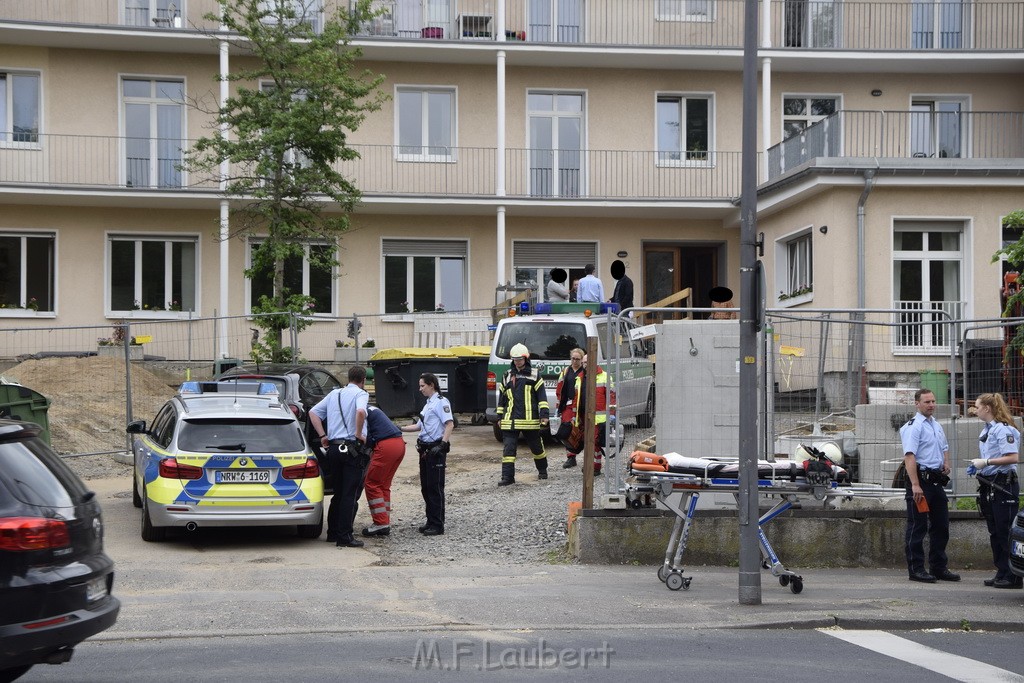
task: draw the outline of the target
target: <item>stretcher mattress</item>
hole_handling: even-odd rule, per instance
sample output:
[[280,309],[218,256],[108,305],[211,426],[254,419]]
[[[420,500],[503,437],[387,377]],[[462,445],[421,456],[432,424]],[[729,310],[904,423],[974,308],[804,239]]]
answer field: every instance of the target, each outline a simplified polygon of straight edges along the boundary
[[[644,453],[635,453],[631,459],[631,469],[636,473],[666,472],[708,478],[735,479],[739,477],[740,464],[738,459],[719,459],[687,457],[676,453],[670,453],[660,456]],[[803,463],[790,461],[774,462],[758,460],[758,479],[770,479],[788,481],[805,480],[806,474]],[[833,480],[844,481],[847,477],[844,468],[831,464]]]

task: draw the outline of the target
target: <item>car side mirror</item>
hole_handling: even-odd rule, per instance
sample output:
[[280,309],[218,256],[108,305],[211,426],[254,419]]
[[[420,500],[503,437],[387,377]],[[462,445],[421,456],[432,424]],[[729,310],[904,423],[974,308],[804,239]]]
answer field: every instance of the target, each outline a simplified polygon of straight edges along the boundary
[[147,433],[145,420],[136,420],[128,424],[126,428],[126,432],[130,434],[143,434]]

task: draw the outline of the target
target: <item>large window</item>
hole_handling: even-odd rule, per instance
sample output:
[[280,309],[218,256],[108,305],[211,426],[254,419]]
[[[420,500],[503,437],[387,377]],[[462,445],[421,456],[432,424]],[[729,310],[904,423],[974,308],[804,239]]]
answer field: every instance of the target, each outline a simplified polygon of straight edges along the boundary
[[835,96],[817,96],[787,95],[783,98],[783,139],[788,139],[803,132],[809,126],[835,113],[838,109],[839,98]]
[[708,160],[711,136],[711,126],[710,121],[712,101],[709,95],[672,95],[665,94],[657,96],[657,134],[658,164],[667,165],[684,161],[693,161],[704,162]]
[[567,272],[566,288],[571,287],[572,282],[583,277],[585,266],[589,263],[599,263],[597,243],[583,240],[570,242],[558,241],[514,241],[512,245],[512,258],[516,287],[534,289],[537,301],[547,301],[547,286],[552,268],[561,268]]
[[455,90],[450,88],[423,88],[399,87],[396,92],[397,108],[397,141],[399,158],[422,160],[449,160],[454,156],[455,136],[455,111],[456,101]]
[[0,232],[0,308],[14,308],[50,312],[54,311],[55,235],[45,233],[26,233]]
[[260,0],[260,10],[267,13],[263,20],[264,23],[272,24],[282,20],[286,23],[305,23],[310,25],[315,31],[319,31],[321,25],[322,5],[321,0]]
[[393,313],[443,310],[457,311],[466,309],[467,268],[468,242],[455,240],[409,240],[385,239],[383,243],[384,277],[384,313]]
[[959,319],[964,315],[963,290],[963,222],[941,221],[932,222],[902,221],[894,225],[893,256],[893,307],[899,310],[896,347],[927,352],[949,353],[951,328],[945,321]]
[[538,42],[576,43],[583,42],[584,0],[528,0],[527,30],[526,34],[527,40]]
[[713,5],[712,0],[656,0],[656,20],[661,21],[711,21]]
[[967,121],[964,111],[967,107],[967,97],[954,97],[932,98],[916,97],[912,100],[910,117],[911,151],[913,157],[924,158],[930,157],[947,158],[960,158],[966,156],[966,129]]
[[840,25],[840,10],[838,0],[784,0],[785,47],[798,47],[831,48],[839,47],[838,38],[841,34]]
[[179,80],[158,80],[125,78],[122,83],[125,135],[125,167],[126,183],[128,187],[180,187],[183,181],[181,169],[184,125],[184,83]]
[[[337,280],[333,267],[318,265],[335,259],[335,251],[332,245],[316,243],[303,245],[303,256],[288,257],[284,262],[284,285],[287,296],[299,294],[312,297],[314,301],[314,314],[335,315],[335,284]],[[249,281],[249,308],[259,302],[261,296],[273,297],[273,274],[270,268],[259,270]],[[250,243],[250,264],[252,251],[259,243]],[[311,263],[311,258],[318,263]]]
[[913,0],[912,35],[912,49],[961,49],[969,47],[968,41],[972,4],[963,0]]
[[777,241],[776,246],[776,257],[778,300],[781,305],[789,305],[810,301],[813,290],[813,256],[812,229],[808,227]]
[[177,237],[113,235],[108,240],[109,256],[109,301],[108,310],[115,315],[135,310],[148,311],[195,311],[198,276],[197,249],[198,239],[194,237]]
[[132,26],[181,27],[181,10],[186,0],[124,0],[124,24]]
[[527,94],[529,155],[529,191],[532,196],[552,197],[576,197],[585,194],[585,183],[583,157],[585,97],[582,93],[539,91],[532,91]]
[[35,143],[39,141],[40,98],[40,76],[36,73],[0,72],[0,142]]

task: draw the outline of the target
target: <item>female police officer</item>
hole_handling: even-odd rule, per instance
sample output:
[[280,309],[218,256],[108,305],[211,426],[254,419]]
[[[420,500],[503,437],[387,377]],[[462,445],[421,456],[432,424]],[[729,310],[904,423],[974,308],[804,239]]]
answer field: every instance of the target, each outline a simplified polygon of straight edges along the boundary
[[977,397],[975,405],[977,415],[986,423],[979,439],[980,457],[972,460],[967,474],[976,474],[979,482],[979,503],[988,527],[993,558],[997,571],[995,577],[984,581],[985,585],[1000,588],[1022,588],[1022,579],[1014,575],[1009,568],[1010,530],[1019,508],[1019,485],[1017,474],[1018,451],[1021,433],[1013,426],[1013,419],[1000,393],[986,393]]
[[419,467],[422,493],[425,503],[427,521],[418,530],[426,536],[443,535],[445,522],[445,479],[446,457],[450,449],[450,437],[454,427],[454,420],[449,400],[441,395],[438,378],[433,373],[423,373],[419,379],[419,391],[428,399],[421,413],[422,419],[412,425],[401,427],[402,432],[421,432],[416,444],[419,455]]

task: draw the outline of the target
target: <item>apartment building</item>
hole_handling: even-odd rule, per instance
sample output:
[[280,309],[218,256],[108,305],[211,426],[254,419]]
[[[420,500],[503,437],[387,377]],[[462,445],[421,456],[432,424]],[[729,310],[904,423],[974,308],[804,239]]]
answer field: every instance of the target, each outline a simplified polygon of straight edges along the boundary
[[[505,285],[543,284],[554,266],[577,274],[592,261],[611,292],[610,262],[621,258],[636,285],[637,306],[691,287],[694,305],[706,306],[712,286],[738,287],[743,0],[391,0],[356,35],[366,69],[383,74],[388,101],[350,139],[362,157],[343,166],[365,195],[340,244],[308,244],[307,249],[336,250],[339,267],[323,273],[303,262],[288,263],[288,281],[314,297],[325,324],[343,316],[378,313],[400,325],[406,311],[490,307]],[[758,21],[758,218],[769,307],[939,310],[961,318],[998,316],[1002,268],[990,259],[1008,235],[1001,218],[1024,204],[1024,0],[761,0]],[[179,167],[183,149],[209,131],[210,120],[188,102],[217,103],[217,75],[246,59],[233,48],[221,58],[213,0],[13,0],[0,6],[0,324],[9,327],[98,324],[122,318],[163,319],[245,313],[269,282],[242,276],[253,244],[241,239],[220,241],[223,202],[215,179],[191,177]],[[312,23],[337,6],[333,0],[287,0]],[[924,333],[899,342],[906,353],[942,353],[942,344]]]

